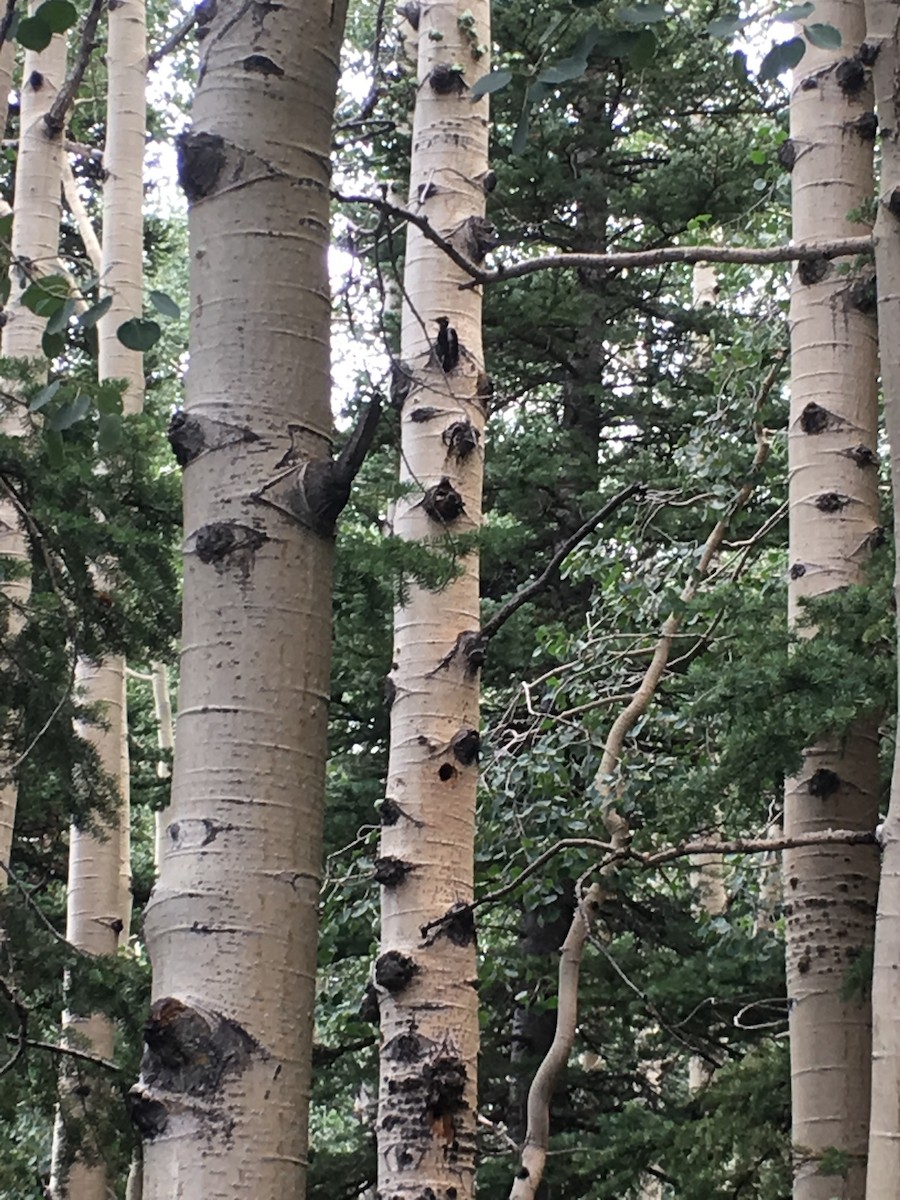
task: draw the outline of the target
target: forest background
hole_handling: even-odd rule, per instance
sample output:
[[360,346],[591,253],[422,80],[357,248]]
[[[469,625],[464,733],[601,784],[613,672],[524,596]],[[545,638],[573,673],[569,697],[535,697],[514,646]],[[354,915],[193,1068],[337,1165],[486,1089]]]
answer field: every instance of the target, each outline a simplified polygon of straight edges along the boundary
[[[606,839],[595,784],[612,722],[640,690],[668,617],[672,648],[649,705],[630,725],[615,766],[616,804],[638,854],[670,846],[779,837],[785,783],[801,769],[805,747],[848,739],[864,720],[878,726],[880,815],[887,813],[896,703],[889,472],[876,468],[882,513],[865,546],[865,579],[801,607],[788,627],[789,288],[795,265],[740,262],[745,249],[783,246],[791,237],[791,154],[782,71],[799,63],[791,22],[807,23],[807,45],[842,53],[811,4],[763,16],[714,2],[676,6],[506,0],[493,11],[490,176],[484,178],[493,266],[554,252],[644,251],[711,244],[740,252],[711,268],[665,260],[538,271],[484,285],[487,432],[483,526],[413,546],[392,534],[392,511],[410,492],[397,482],[399,332],[411,111],[415,102],[415,10],[360,3],[350,10],[333,138],[334,362],[345,439],[375,391],[386,406],[338,528],[309,1184],[312,1197],[363,1196],[375,1183],[374,1100],[379,1042],[365,1000],[378,950],[380,855],[389,736],[392,614],[414,588],[446,589],[475,548],[481,556],[481,618],[492,630],[483,671],[476,870],[480,1034],[478,1181],[483,1196],[509,1189],[525,1132],[527,1087],[556,1027],[558,955],[581,887]],[[185,216],[169,206],[170,147],[187,123],[203,15],[148,5],[151,74],[143,245],[145,305],[120,340],[143,357],[144,411],[130,413],[117,387],[96,383],[101,286],[87,229],[102,229],[107,84],[104,25],[81,35],[95,4],[58,16],[74,47],[93,45],[65,120],[65,159],[75,178],[62,209],[57,265],[16,258],[12,216],[0,217],[0,233],[19,302],[41,319],[43,361],[4,362],[9,407],[28,416],[0,445],[0,486],[25,526],[31,592],[0,661],[0,696],[18,797],[0,968],[0,1028],[10,1056],[0,1063],[0,1198],[47,1195],[63,1062],[65,1095],[91,1099],[67,1108],[66,1153],[100,1165],[111,1193],[124,1196],[138,1141],[127,1119],[128,1093],[138,1077],[151,980],[141,921],[154,881],[159,819],[168,802],[170,752],[156,680],[178,685],[180,478],[165,432],[180,409],[190,310]],[[665,864],[629,862],[610,875],[582,963],[576,1043],[554,1097],[546,1186],[559,1197],[787,1197],[793,1179],[784,924],[776,853],[682,855]],[[76,660],[127,659],[132,917],[117,954],[87,955],[65,935],[71,827],[104,826],[118,810],[117,788],[86,731],[108,719],[76,686]],[[110,1056],[90,1054],[60,1035],[62,1011],[107,1014],[116,1035]],[[840,983],[842,1003],[868,1003],[872,940],[848,954]],[[22,75],[11,92],[0,188],[14,204]],[[873,272],[865,255],[837,269],[869,318],[875,307]],[[823,1164],[837,1196],[852,1172],[840,1146]],[[718,553],[700,574],[701,551],[722,521]],[[20,63],[30,35],[22,20],[11,43]],[[875,215],[874,198],[852,216],[863,233]]]

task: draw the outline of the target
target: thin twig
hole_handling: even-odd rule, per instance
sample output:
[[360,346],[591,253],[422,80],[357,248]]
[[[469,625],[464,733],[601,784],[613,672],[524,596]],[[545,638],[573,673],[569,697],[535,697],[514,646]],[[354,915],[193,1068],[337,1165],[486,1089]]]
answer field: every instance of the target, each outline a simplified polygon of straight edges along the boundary
[[165,58],[183,42],[194,27],[197,22],[198,14],[196,5],[178,24],[155,51],[151,52],[148,58],[148,71],[155,70],[161,61]]
[[[23,1044],[30,1048],[37,1049],[72,1058],[102,1067],[112,1072],[120,1073],[122,1068],[110,1061],[72,1047],[26,1038]],[[16,1034],[6,1034],[7,1040],[16,1040]]]
[[56,138],[62,133],[69,110],[80,87],[92,53],[97,44],[95,39],[104,0],[91,0],[90,6],[85,16],[71,69],[59,90],[50,108],[43,118],[45,129],[50,138]]
[[632,496],[644,494],[645,486],[639,483],[632,483],[613,497],[561,545],[539,577],[526,585],[514,596],[504,603],[482,627],[481,636],[486,643],[521,606],[545,590],[569,554],[609,516]]

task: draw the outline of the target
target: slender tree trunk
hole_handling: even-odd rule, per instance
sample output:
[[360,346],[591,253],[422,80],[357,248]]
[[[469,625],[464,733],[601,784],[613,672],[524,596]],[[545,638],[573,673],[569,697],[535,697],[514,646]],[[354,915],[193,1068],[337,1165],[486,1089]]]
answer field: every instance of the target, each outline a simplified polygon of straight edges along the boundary
[[[784,856],[787,974],[790,1017],[795,1200],[856,1200],[864,1195],[870,1076],[870,1008],[861,988],[850,998],[844,992],[848,971],[871,944],[878,868],[877,848],[833,846],[789,851]],[[789,433],[790,509],[789,619],[796,623],[803,598],[823,595],[861,581],[878,518],[877,480],[876,331],[865,279],[811,263],[795,271],[791,297],[792,391]],[[872,96],[864,68],[855,55],[864,35],[863,1],[818,0],[815,20],[838,27],[844,40],[839,53],[809,47],[794,77],[791,106],[793,237],[825,239],[860,233],[865,229],[849,215],[871,197],[872,185]],[[873,829],[876,821],[878,772],[876,728],[865,722],[839,743],[824,743],[805,749],[802,771],[786,784],[784,833],[789,837],[833,828]]]
[[[895,593],[900,598],[900,345],[900,99],[897,88],[900,60],[900,8],[895,0],[868,0],[866,7],[868,60],[875,56],[873,72],[880,131],[881,157],[880,201],[875,226],[875,252],[878,287],[879,348],[886,423],[891,450],[896,564]],[[882,833],[883,856],[876,928],[872,995],[873,1035],[871,1117],[866,1198],[870,1200],[894,1200],[900,1178],[900,986],[897,965],[900,954],[900,752],[895,754],[889,811]]]
[[[382,1047],[377,1131],[379,1191],[397,1200],[433,1195],[466,1200],[473,1195],[478,1031],[474,929],[471,920],[451,914],[472,897],[479,712],[479,588],[477,559],[472,553],[462,561],[462,575],[438,594],[412,586],[395,616],[391,745],[380,859],[376,875],[382,885],[382,941],[373,981],[381,1009]],[[411,376],[402,412],[401,480],[413,490],[397,504],[393,531],[411,542],[453,537],[479,528],[481,510],[484,398],[487,388],[482,368],[481,297],[477,290],[458,290],[465,276],[415,229],[408,229],[401,355]],[[474,258],[482,257],[485,233],[483,181],[487,170],[487,100],[470,101],[467,85],[488,71],[489,11],[486,0],[470,4],[422,4],[419,25],[418,87],[413,129],[410,194],[432,224]],[[422,927],[449,914],[449,919],[423,933]]]
[[248,6],[240,0],[221,0],[207,13],[192,130],[180,140],[180,178],[190,203],[191,351],[185,411],[174,419],[170,439],[184,471],[184,627],[173,786],[159,879],[145,913],[145,932],[153,969],[153,996],[140,1083],[133,1090],[133,1112],[144,1139],[144,1200],[268,1198],[298,1199],[305,1185],[329,672],[333,527],[350,485],[331,458],[328,277],[329,154],[344,6],[327,2]]
[[[120,324],[141,314],[143,282],[143,165],[145,134],[146,31],[144,0],[122,0],[109,8],[107,62],[107,133],[104,155],[103,242],[100,248],[100,294],[112,297],[111,308],[98,324],[99,380],[124,380],[123,412],[140,412],[144,392],[142,355],[126,348],[115,335]],[[124,658],[113,656],[99,664],[79,663],[78,678],[84,701],[102,712],[102,724],[84,725],[79,732],[95,748],[104,769],[116,782],[119,800],[116,818],[91,832],[73,826],[70,832],[67,939],[88,954],[115,954],[119,945],[127,946],[131,919],[129,772]],[[83,1144],[73,1162],[62,1135],[54,1139],[52,1195],[59,1200],[106,1200],[109,1184],[101,1146]],[[113,1055],[114,1026],[106,1015],[65,1013],[64,1036],[76,1035],[78,1044],[107,1059]],[[63,1078],[57,1131],[63,1133],[71,1115],[83,1117],[82,1127],[89,1138],[92,1096]],[[68,179],[67,196],[86,235],[91,227],[86,213],[77,213],[80,201],[74,179]]]
[[[20,305],[20,297],[36,275],[49,274],[48,264],[55,264],[58,251],[60,217],[61,141],[48,136],[43,119],[64,79],[66,64],[65,36],[56,34],[42,53],[25,52],[20,100],[20,133],[16,166],[13,227],[11,238],[11,288],[0,340],[0,353],[9,358],[35,359],[42,355],[41,339],[46,320]],[[5,636],[10,641],[22,631],[31,590],[27,543],[16,511],[5,495],[0,495],[0,555],[20,565],[20,577],[3,585],[3,591],[11,606]],[[0,748],[0,865],[10,862],[17,797],[17,781],[8,774],[14,757],[8,743]],[[26,431],[23,408],[17,405],[6,409],[0,421],[0,430],[7,436],[23,436]],[[0,890],[6,886],[6,874],[0,867]],[[38,0],[31,0],[29,13],[38,8]]]

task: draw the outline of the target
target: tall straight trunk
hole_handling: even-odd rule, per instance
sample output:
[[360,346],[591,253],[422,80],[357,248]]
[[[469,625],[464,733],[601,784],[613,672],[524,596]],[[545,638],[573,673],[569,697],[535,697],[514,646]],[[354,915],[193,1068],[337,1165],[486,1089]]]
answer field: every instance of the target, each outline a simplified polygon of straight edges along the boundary
[[[380,1004],[382,1043],[377,1131],[379,1192],[396,1200],[431,1195],[465,1200],[473,1194],[478,1033],[474,926],[470,917],[452,915],[472,898],[479,711],[479,587],[477,558],[470,553],[461,564],[462,574],[440,593],[412,586],[395,615],[390,757],[377,878],[382,884],[382,935],[373,983]],[[454,538],[480,525],[486,380],[482,367],[481,297],[477,289],[459,290],[467,276],[417,230],[408,228],[400,347],[408,386],[401,419],[401,480],[411,491],[397,502],[393,532],[412,542]],[[410,197],[434,228],[472,257],[483,257],[485,235],[483,183],[488,164],[487,100],[470,101],[467,85],[488,71],[489,11],[487,0],[474,3],[422,4],[418,32],[418,86],[413,126]]]
[[[122,0],[109,8],[107,56],[107,133],[104,151],[103,234],[99,268],[101,295],[111,296],[112,306],[98,324],[99,380],[124,380],[123,412],[140,412],[144,394],[142,354],[126,349],[115,333],[122,323],[141,314],[143,282],[143,164],[145,135],[146,25],[144,0]],[[103,724],[85,724],[79,732],[94,747],[105,770],[116,782],[119,801],[115,818],[92,831],[71,828],[67,901],[67,939],[87,954],[115,954],[119,945],[128,945],[131,916],[130,830],[125,663],[119,655],[97,664],[79,662],[78,677],[82,699],[100,712]],[[52,1167],[54,1200],[105,1200],[110,1185],[100,1146],[82,1145],[74,1157],[66,1145],[65,1130],[70,1114],[84,1118],[82,1127],[89,1132],[92,1095],[63,1078]],[[111,1058],[114,1040],[114,1024],[104,1013],[65,1013],[63,1032],[100,1057]],[[90,219],[82,213],[82,227]]]
[[[870,1008],[862,987],[846,996],[847,974],[872,942],[878,867],[877,848],[832,846],[792,850],[784,854],[787,978],[789,996],[795,1200],[856,1200],[864,1195],[870,1084]],[[864,279],[821,264],[801,265],[793,277],[791,299],[791,404],[789,434],[790,514],[789,617],[796,623],[803,598],[821,596],[860,582],[878,522],[877,459],[876,329]],[[839,53],[809,47],[794,77],[790,111],[794,164],[792,178],[794,240],[825,239],[865,232],[851,216],[872,193],[872,92],[857,52],[864,35],[863,1],[818,0],[815,20],[839,28],[843,41]],[[861,723],[844,740],[807,747],[801,771],[786,783],[784,833],[789,837],[835,828],[872,830],[877,817],[878,737],[873,723]]]
[[180,143],[180,178],[190,204],[191,348],[185,411],[174,418],[170,437],[184,472],[184,625],[173,784],[159,878],[145,913],[145,933],[154,974],[141,1080],[133,1092],[133,1113],[144,1138],[144,1200],[301,1197],[305,1185],[331,628],[331,585],[334,521],[350,486],[331,460],[328,246],[331,126],[345,9],[340,0],[290,1],[268,6],[222,0],[206,14],[192,129]]
[[[26,272],[14,265],[10,270],[11,287],[0,342],[0,353],[7,358],[36,359],[42,355],[41,339],[46,320],[21,306],[20,298],[35,274],[50,274],[45,265],[55,263],[58,251],[60,217],[61,141],[48,135],[43,119],[66,75],[66,43],[63,35],[56,35],[41,53],[25,52],[20,100],[20,132],[17,158],[10,253],[12,263],[32,264]],[[11,607],[4,640],[15,638],[22,630],[31,590],[28,569],[28,547],[16,510],[5,495],[0,495],[0,555],[20,565],[22,574],[2,587]],[[14,757],[8,741],[0,743],[0,864],[10,864],[18,785],[9,772]],[[23,436],[27,430],[21,405],[6,408],[0,418],[0,431],[7,436]],[[6,886],[6,874],[0,865],[0,891]],[[39,0],[31,0],[29,12],[36,10]]]
[[[875,227],[880,362],[887,432],[890,444],[896,569],[895,593],[900,599],[900,99],[896,90],[900,64],[900,11],[895,0],[866,0],[868,61],[872,60],[881,148],[880,200]],[[872,996],[873,1026],[872,1089],[866,1200],[895,1200],[900,1176],[900,991],[897,966],[900,955],[900,752],[895,754],[889,809],[882,833],[883,856],[876,926]]]

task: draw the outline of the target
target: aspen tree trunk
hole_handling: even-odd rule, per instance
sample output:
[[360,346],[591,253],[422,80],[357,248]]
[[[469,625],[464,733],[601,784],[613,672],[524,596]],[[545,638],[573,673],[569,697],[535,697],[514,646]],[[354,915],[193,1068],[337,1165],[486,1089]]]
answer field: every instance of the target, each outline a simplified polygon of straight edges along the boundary
[[[900,72],[900,9],[895,0],[867,0],[866,58],[872,65],[880,129],[881,161],[880,199],[875,226],[875,253],[878,288],[879,342],[886,425],[891,451],[896,569],[895,594],[900,597],[900,372],[900,96],[897,89]],[[873,1036],[871,1115],[866,1200],[895,1200],[900,1178],[900,989],[897,964],[900,957],[900,754],[895,754],[889,811],[882,833],[883,856],[876,926],[872,996]]]
[[184,470],[184,626],[173,788],[158,882],[145,913],[145,932],[153,969],[153,996],[140,1083],[133,1090],[133,1114],[144,1139],[144,1200],[298,1199],[304,1194],[329,677],[333,524],[350,488],[331,459],[328,245],[330,140],[345,6],[328,0],[290,0],[266,6],[223,0],[207,12],[192,130],[180,139],[180,180],[190,203],[191,351],[185,410],[174,419],[169,438]]
[[[453,916],[472,896],[479,711],[479,587],[477,559],[468,555],[461,576],[438,594],[412,586],[395,616],[390,759],[377,878],[382,886],[382,938],[372,986],[380,1004],[382,1039],[377,1137],[379,1193],[397,1200],[433,1196],[440,1200],[466,1200],[473,1195],[478,1031],[474,926],[470,916]],[[450,537],[479,528],[481,516],[483,429],[488,384],[482,369],[481,297],[477,289],[458,290],[467,277],[413,227],[408,228],[401,341],[406,396],[402,407],[401,479],[413,492],[396,503],[394,533],[413,542]],[[483,216],[488,135],[486,98],[472,104],[467,87],[488,71],[489,3],[446,4],[426,1],[420,6],[417,98],[413,125],[410,202],[472,259],[482,259],[489,230]]]
[[[857,1200],[864,1195],[870,1083],[870,1007],[862,992],[844,999],[846,975],[871,943],[878,868],[877,848],[832,846],[788,851],[783,859],[791,1061],[795,1200]],[[861,581],[878,518],[877,455],[876,329],[864,280],[822,264],[807,264],[793,274],[791,304],[791,344],[789,617],[798,620],[801,599],[822,595]],[[817,0],[816,20],[839,28],[844,42],[839,52],[808,49],[794,76],[791,104],[793,239],[840,237],[865,231],[849,214],[868,199],[872,190],[872,94],[864,67],[856,55],[864,34],[863,1]],[[824,743],[805,749],[802,771],[786,783],[784,834],[789,837],[836,828],[872,830],[876,822],[878,770],[876,729],[865,722],[839,743]]]
[[[51,273],[58,251],[60,217],[61,141],[48,136],[43,120],[64,80],[66,65],[65,36],[56,34],[43,52],[25,51],[20,99],[20,132],[16,165],[13,226],[11,238],[11,290],[5,313],[7,319],[0,335],[0,353],[7,358],[35,359],[42,355],[41,338],[46,321],[21,306],[20,297],[35,276]],[[4,638],[13,640],[22,630],[30,594],[27,544],[15,509],[4,496],[0,496],[0,555],[22,565],[23,575],[3,586],[11,607]],[[0,744],[0,864],[9,864],[17,799],[17,781],[6,774],[12,763],[11,748]],[[6,409],[0,418],[0,429],[7,436],[24,436],[26,429],[22,407],[17,405]],[[6,874],[0,866],[0,891],[6,886]],[[30,14],[38,7],[38,0],[29,3]]]
[[[99,380],[124,380],[123,410],[126,414],[141,411],[144,390],[142,354],[127,349],[115,335],[120,324],[141,314],[143,283],[143,167],[145,132],[146,32],[144,0],[121,0],[109,8],[107,62],[107,133],[104,151],[103,242],[100,251],[100,293],[112,297],[112,306],[98,324]],[[112,955],[128,942],[131,918],[130,825],[125,663],[116,655],[98,664],[79,662],[77,678],[84,701],[100,710],[104,724],[86,724],[78,732],[94,746],[104,770],[117,782],[119,802],[116,819],[93,832],[71,827],[67,902],[67,940],[86,953]],[[65,1128],[71,1116],[80,1118],[84,1134],[90,1135],[93,1096],[63,1077],[53,1156],[51,1192],[55,1200],[105,1200],[110,1187],[101,1147],[83,1143],[75,1160],[66,1145]],[[105,1059],[113,1056],[114,1026],[104,1014],[64,1014],[64,1036],[76,1035],[78,1045]],[[77,193],[70,194],[70,204],[78,205]],[[85,212],[80,223],[89,222]]]

